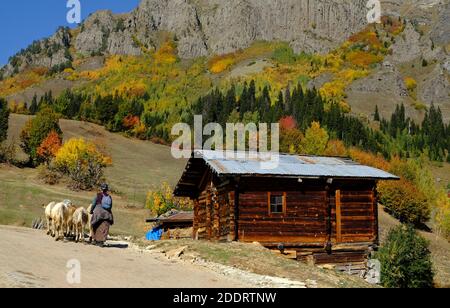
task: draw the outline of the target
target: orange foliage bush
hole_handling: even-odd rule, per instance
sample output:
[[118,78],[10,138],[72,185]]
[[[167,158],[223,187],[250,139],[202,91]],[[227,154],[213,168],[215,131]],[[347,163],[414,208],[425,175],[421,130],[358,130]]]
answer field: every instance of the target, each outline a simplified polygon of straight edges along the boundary
[[382,47],[382,45],[376,34],[373,30],[372,27],[368,27],[367,29],[351,36],[349,39],[350,42],[355,43],[361,43],[366,45],[372,48],[373,49],[378,49]]
[[54,158],[61,147],[62,145],[62,140],[58,133],[54,131],[52,131],[43,141],[39,147],[38,146],[37,153],[38,157],[44,161],[44,162],[48,162],[53,158]]
[[383,181],[378,184],[378,190],[381,203],[387,207],[391,214],[402,222],[417,225],[427,222],[430,217],[431,211],[426,196],[415,186],[403,178],[401,181]]
[[358,149],[352,147],[349,151],[350,156],[353,160],[362,164],[365,165],[371,166],[382,170],[389,171],[391,167],[390,163],[384,159],[381,155],[375,155],[371,153],[362,151]]
[[279,122],[280,125],[280,129],[289,130],[293,129],[297,127],[297,125],[296,121],[293,116],[286,116],[288,117],[283,117]]
[[348,153],[347,149],[342,141],[338,140],[330,140],[328,143],[324,153],[324,155],[329,156],[345,157],[349,154]]
[[364,68],[368,68],[370,65],[381,62],[383,59],[383,57],[379,55],[375,55],[371,53],[363,51],[352,51],[348,53],[347,58],[350,63],[356,66]]
[[129,130],[134,129],[134,128],[139,126],[140,124],[140,120],[138,116],[135,116],[129,115],[123,119],[123,126],[127,129]]

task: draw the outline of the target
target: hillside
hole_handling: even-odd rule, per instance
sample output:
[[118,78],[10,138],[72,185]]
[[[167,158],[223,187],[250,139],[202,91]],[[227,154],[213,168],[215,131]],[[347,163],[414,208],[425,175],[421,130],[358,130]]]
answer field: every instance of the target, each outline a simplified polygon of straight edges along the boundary
[[[377,104],[383,116],[390,117],[397,104],[405,104],[408,117],[420,121],[432,103],[443,111],[444,122],[450,120],[449,34],[450,6],[447,1],[412,1],[408,0],[382,1],[382,14],[391,18],[383,21],[384,26],[369,30],[370,35],[376,35],[381,44],[377,48],[387,47],[380,54],[364,45],[360,46],[362,53],[348,54],[339,52],[351,37],[367,27],[365,1],[323,0],[319,1],[293,0],[253,1],[235,0],[230,3],[216,0],[176,1],[143,0],[135,10],[127,14],[115,15],[107,11],[101,11],[92,15],[79,27],[72,30],[61,28],[50,38],[36,42],[14,56],[2,70],[3,79],[0,83],[0,94],[16,105],[30,104],[34,93],[39,97],[51,90],[56,97],[65,89],[73,89],[86,94],[103,95],[117,93],[131,97],[144,97],[147,108],[162,113],[173,110],[180,113],[200,96],[211,90],[211,84],[226,89],[230,84],[256,79],[260,87],[270,83],[274,99],[278,91],[298,82],[321,89],[328,99],[349,105],[354,114],[369,117]],[[295,54],[313,55],[294,65],[290,57],[276,58],[273,53],[281,48],[288,48]],[[349,66],[346,62],[358,63],[357,68],[363,70],[354,75],[347,74]],[[373,37],[358,36],[356,47],[367,39],[373,41]],[[416,85],[409,89],[405,78],[413,79]],[[345,63],[340,63],[336,56],[343,58]],[[172,123],[177,120],[169,118],[165,121]],[[350,51],[356,51],[354,43]],[[311,60],[316,64],[311,68]]]
[[[102,127],[89,123],[61,120],[60,124],[65,138],[80,137],[91,140],[103,146],[113,159],[113,166],[106,170],[106,176],[114,191],[118,221],[112,232],[142,236],[145,231],[144,222],[150,213],[146,210],[142,210],[145,200],[146,191],[159,187],[161,182],[166,181],[173,185],[181,174],[185,166],[185,161],[172,159],[169,148],[144,141],[126,138],[120,135],[109,133]],[[21,169],[0,165],[0,224],[29,225],[34,218],[42,217],[43,213],[42,205],[54,200],[73,199],[78,205],[87,207],[93,197],[94,192],[74,192],[67,189],[65,185],[49,186],[44,184],[39,180],[37,169]],[[12,114],[10,118],[9,140],[18,141],[21,129],[29,117]]]

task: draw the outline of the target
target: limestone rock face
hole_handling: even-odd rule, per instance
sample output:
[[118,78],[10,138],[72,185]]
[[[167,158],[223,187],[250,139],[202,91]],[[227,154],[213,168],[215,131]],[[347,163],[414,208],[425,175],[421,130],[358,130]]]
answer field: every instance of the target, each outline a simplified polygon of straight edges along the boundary
[[408,23],[405,28],[404,35],[397,37],[396,41],[392,48],[393,54],[390,59],[394,62],[400,63],[412,61],[420,57],[422,53],[420,46],[420,34],[416,31],[411,23]]
[[[450,99],[450,83],[443,70],[439,65],[436,65],[433,71],[425,77],[422,84],[419,88],[419,95],[421,99],[429,104],[433,103],[439,106],[444,106]],[[450,115],[450,113],[447,112],[444,117],[447,119]],[[442,109],[447,109],[446,107]]]
[[90,55],[93,53],[97,53],[101,51],[106,51],[107,47],[107,42],[109,38],[110,33],[115,25],[115,20],[112,12],[108,11],[99,11],[92,15],[85,21],[81,27],[80,32],[76,39],[75,44],[75,48],[80,52],[86,55]]
[[446,45],[450,43],[450,3],[447,3],[442,9],[439,18],[438,22],[433,26],[431,37],[433,41],[437,44],[442,45]]
[[233,0],[226,1],[216,0],[143,0],[138,8],[131,14],[132,23],[136,30],[158,31],[168,31],[174,33],[179,40],[178,48],[181,58],[191,58],[211,54],[224,54],[248,47],[251,43],[257,40],[272,41],[276,40],[289,42],[296,52],[303,51],[315,52],[326,51],[335,46],[352,34],[365,26],[367,10],[365,6],[367,1],[361,0],[352,1],[338,0]]

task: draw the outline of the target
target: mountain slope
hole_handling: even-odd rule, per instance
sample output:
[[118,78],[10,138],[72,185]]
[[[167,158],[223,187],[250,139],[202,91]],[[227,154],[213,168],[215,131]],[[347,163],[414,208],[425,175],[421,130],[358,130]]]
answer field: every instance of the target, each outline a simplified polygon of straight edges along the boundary
[[[91,15],[80,27],[72,30],[60,28],[51,38],[36,42],[17,54],[1,71],[5,80],[0,82],[0,95],[17,104],[29,103],[35,94],[39,97],[51,89],[57,97],[64,89],[79,89],[84,92],[104,95],[127,89],[126,95],[135,90],[155,93],[148,104],[149,108],[164,111],[167,106],[190,104],[211,89],[211,85],[228,86],[231,81],[248,80],[247,76],[260,79],[263,84],[277,82],[273,95],[280,89],[305,78],[313,79],[312,84],[320,89],[327,81],[327,70],[312,75],[308,71],[291,69],[290,65],[278,70],[277,80],[267,76],[271,66],[280,66],[272,57],[275,47],[265,48],[260,52],[247,52],[258,42],[265,41],[268,45],[283,41],[296,53],[305,52],[311,55],[332,55],[351,35],[366,28],[366,1],[322,0],[318,1],[276,0],[235,0],[226,2],[217,0],[177,0],[171,1],[143,0],[135,10],[127,14],[115,15],[107,11],[101,11]],[[425,110],[433,103],[442,109],[445,122],[450,120],[450,25],[450,1],[420,0],[382,1],[382,13],[394,20],[401,18],[405,25],[395,38],[386,33],[378,33],[380,41],[389,44],[389,52],[382,62],[372,64],[368,75],[344,84],[345,97],[355,114],[370,115],[378,104],[383,116],[389,116],[397,104],[404,103],[409,117],[421,121]],[[121,76],[113,69],[101,69],[108,65],[108,60],[116,54],[138,63],[132,70],[123,69]],[[222,64],[228,61],[223,72],[237,68],[241,69],[230,74],[216,74],[208,63],[214,60],[214,55],[225,57]],[[167,51],[167,41],[173,41],[174,54],[161,62],[167,68],[163,71],[153,55],[161,50]],[[404,78],[413,78],[418,86],[409,93]],[[165,93],[166,86],[171,83],[174,95]],[[108,82],[101,72],[109,72],[111,77]],[[254,76],[257,67],[263,76]],[[124,60],[114,57],[112,62]]]
[[[105,149],[108,154],[112,157],[113,165],[106,170],[106,177],[111,186],[124,197],[124,202],[143,206],[146,192],[150,189],[159,187],[161,182],[166,181],[172,185],[176,184],[179,177],[184,169],[186,161],[182,160],[176,160],[172,158],[169,147],[154,144],[148,141],[127,138],[120,135],[107,132],[103,127],[90,123],[65,120],[61,120],[60,125],[64,135],[65,140],[72,138],[82,138],[93,141]],[[8,134],[8,139],[18,142],[21,130],[30,117],[21,115],[12,114],[10,117],[10,126]]]

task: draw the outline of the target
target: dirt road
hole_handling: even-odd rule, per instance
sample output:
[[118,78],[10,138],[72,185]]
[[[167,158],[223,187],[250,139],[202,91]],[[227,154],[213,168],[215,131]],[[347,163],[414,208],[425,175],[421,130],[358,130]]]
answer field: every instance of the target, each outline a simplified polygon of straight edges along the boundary
[[[78,244],[69,242],[56,242],[45,235],[43,231],[14,227],[0,226],[0,287],[89,287],[122,287],[129,288],[140,287],[205,288],[246,287],[250,286],[199,266],[168,260],[159,253],[143,253],[136,249],[126,248],[127,245],[119,243],[110,243],[112,247],[103,249],[89,245]],[[67,281],[67,273],[71,270],[67,266],[68,261],[73,259],[78,260],[81,266],[81,284],[70,285]]]

